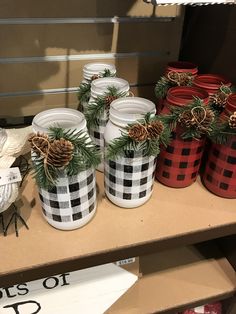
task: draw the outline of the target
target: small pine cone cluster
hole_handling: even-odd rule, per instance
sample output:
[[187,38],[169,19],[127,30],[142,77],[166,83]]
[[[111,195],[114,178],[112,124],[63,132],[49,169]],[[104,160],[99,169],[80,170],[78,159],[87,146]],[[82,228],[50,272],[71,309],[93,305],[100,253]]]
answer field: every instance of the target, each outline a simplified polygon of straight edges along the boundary
[[230,128],[235,129],[236,129],[236,112],[234,112],[229,118],[229,124]]
[[187,110],[182,113],[179,118],[179,123],[184,127],[188,128],[192,127],[196,127],[200,132],[204,133],[208,131],[210,126],[213,121],[214,117],[214,113],[212,110],[199,107],[201,108],[196,108],[196,110],[195,111],[191,110]]
[[224,109],[225,105],[226,105],[227,99],[229,95],[228,95],[224,93],[220,92],[216,94],[210,96],[210,102],[211,102],[215,105],[213,106],[220,109]]
[[44,134],[40,134],[38,131],[38,133],[31,136],[28,140],[30,142],[32,150],[39,155],[46,154],[46,153],[49,148],[49,144],[50,146],[48,135]]
[[193,77],[191,73],[183,73],[172,71],[168,73],[168,79],[176,84],[176,85],[181,86],[186,86],[190,85],[193,79]]
[[196,125],[196,121],[193,115],[192,114],[191,110],[185,110],[179,117],[178,121],[181,125],[182,126],[188,128],[189,128]]
[[148,125],[147,126],[148,138],[151,139],[155,139],[159,138],[159,137],[163,131],[164,129],[164,125],[159,121],[154,121],[152,122]]
[[141,142],[146,140],[148,137],[148,133],[146,127],[141,124],[136,124],[132,126],[131,126],[130,130],[129,128],[128,136],[132,139],[137,142]]
[[97,79],[101,77],[100,76],[96,74],[94,74],[91,78],[92,81]]
[[59,168],[67,166],[71,160],[72,160],[73,156],[74,145],[69,141],[62,138],[58,140],[55,140],[52,142],[48,151],[47,162],[57,168]]
[[213,111],[209,109],[205,109],[205,113],[204,111],[200,111],[197,120],[198,122],[197,127],[199,130],[199,131],[204,133],[208,131],[212,122],[213,122],[215,116]]
[[109,107],[112,102],[113,101],[117,99],[118,97],[117,96],[109,95],[105,97],[105,104],[108,109]]
[[71,142],[62,138],[58,140],[55,140],[51,141],[48,136],[49,135],[37,133],[30,137],[29,140],[32,150],[39,156],[45,158],[46,162],[47,163],[56,167],[60,168],[68,165],[72,158],[73,158],[73,154],[74,146]]

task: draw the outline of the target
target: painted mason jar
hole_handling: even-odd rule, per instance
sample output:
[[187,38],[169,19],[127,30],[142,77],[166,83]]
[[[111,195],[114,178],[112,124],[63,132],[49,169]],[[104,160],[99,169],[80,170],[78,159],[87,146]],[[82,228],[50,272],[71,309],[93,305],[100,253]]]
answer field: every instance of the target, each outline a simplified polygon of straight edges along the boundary
[[[45,188],[38,186],[39,197],[41,202],[43,214],[48,223],[54,227],[63,230],[70,230],[82,227],[91,220],[95,213],[97,204],[96,195],[95,169],[91,167],[79,172],[78,174],[69,176],[65,171],[61,171],[57,181],[51,188]],[[74,130],[80,134],[80,136],[86,136],[87,132],[86,121],[83,114],[73,109],[60,108],[43,111],[35,116],[32,123],[33,129],[36,135],[44,134],[45,138],[49,132],[49,128],[54,127],[59,127],[65,131]],[[35,155],[32,148],[32,160],[34,165],[35,159]],[[40,150],[44,150],[45,145]],[[61,154],[57,151],[56,149],[56,154]],[[62,150],[62,156],[64,153]]]
[[232,85],[230,81],[226,78],[220,75],[216,74],[202,74],[196,76],[193,81],[193,85],[199,88],[203,89],[207,91],[209,95],[213,95],[217,93],[220,87],[223,85],[230,87]]
[[[173,137],[171,142],[167,147],[162,149],[157,160],[156,179],[165,185],[170,187],[181,188],[188,186],[195,182],[199,171],[201,160],[203,154],[205,142],[205,138],[204,136],[200,139],[196,139],[192,138],[188,139],[182,139],[181,135],[183,131],[181,127],[177,127],[175,131],[172,134]],[[195,87],[174,87],[168,90],[167,101],[161,113],[166,114],[170,114],[170,106],[177,107],[184,107],[191,103],[194,99],[194,97],[198,97],[207,105],[209,100],[207,92]]]
[[83,70],[83,79],[79,87],[78,92],[78,99],[80,103],[79,106],[79,110],[82,112],[86,112],[87,107],[88,103],[91,93],[90,94],[91,82],[94,80],[102,77],[111,76],[115,76],[116,74],[116,70],[115,65],[107,63],[89,63],[84,65]]
[[236,198],[236,94],[232,94],[228,97],[226,105],[225,111],[221,116],[222,122],[228,121],[231,129],[231,135],[229,135],[226,143],[211,143],[208,151],[206,165],[205,170],[202,176],[203,182],[207,189],[213,193],[221,197],[230,198]]
[[[113,159],[108,159],[105,154],[104,167],[105,192],[108,199],[118,206],[126,208],[131,208],[139,206],[143,204],[151,197],[154,179],[154,174],[156,163],[156,156],[144,157],[141,150],[137,152],[131,151],[127,151],[125,156],[123,156]],[[109,120],[105,129],[104,137],[106,147],[122,135],[128,125],[136,122],[143,117],[147,113],[155,114],[155,104],[147,99],[136,97],[128,98],[118,99],[113,101],[110,108]]]
[[[163,84],[165,85],[167,84],[165,93],[167,92],[169,88],[176,86],[180,86],[191,85],[193,77],[197,75],[198,71],[198,69],[197,65],[191,62],[183,61],[174,61],[168,63],[166,68],[165,71],[165,76],[158,81],[155,89],[156,96],[158,97],[157,108],[157,114],[159,114],[162,110],[165,105],[166,101],[166,96],[167,95],[163,95]],[[158,83],[159,81],[160,83],[159,85]]]
[[[112,100],[117,98],[129,96],[129,84],[125,79],[110,77],[105,78],[101,78],[93,81],[91,85],[91,96],[89,100],[87,113],[86,116],[89,133],[91,138],[95,143],[100,150],[103,157],[104,151],[104,133],[106,125],[108,121],[109,115],[109,107]],[[96,169],[103,172],[104,169],[103,160],[100,165]],[[102,110],[96,110],[100,105]],[[111,89],[115,89],[115,93],[112,92]],[[98,112],[98,114],[95,113]]]

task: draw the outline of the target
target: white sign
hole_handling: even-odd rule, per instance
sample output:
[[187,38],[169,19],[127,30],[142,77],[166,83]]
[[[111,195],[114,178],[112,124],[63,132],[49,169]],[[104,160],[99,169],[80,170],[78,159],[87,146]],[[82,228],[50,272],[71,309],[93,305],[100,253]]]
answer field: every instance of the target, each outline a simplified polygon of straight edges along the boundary
[[22,179],[20,171],[18,167],[12,167],[14,168],[0,169],[0,186],[3,185],[7,185],[5,184],[20,182]]
[[0,314],[65,314],[102,314],[135,283],[138,277],[111,263],[69,273],[66,273],[34,281],[0,289]]
[[186,4],[195,5],[199,5],[218,4],[236,4],[236,1],[234,0],[196,0],[142,0],[147,3],[151,3],[154,5],[168,5],[166,4],[172,5],[176,5],[174,4],[181,5],[188,5]]

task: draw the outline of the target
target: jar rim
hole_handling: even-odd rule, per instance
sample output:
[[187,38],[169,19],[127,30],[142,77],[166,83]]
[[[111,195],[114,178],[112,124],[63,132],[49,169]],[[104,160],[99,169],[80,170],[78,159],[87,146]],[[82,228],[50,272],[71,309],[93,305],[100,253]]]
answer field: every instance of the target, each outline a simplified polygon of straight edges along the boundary
[[128,92],[129,90],[129,82],[121,78],[113,77],[103,77],[105,78],[100,78],[93,81],[92,80],[91,87],[91,96],[100,96],[104,94],[109,86],[115,86],[118,90],[119,91],[124,92]]
[[84,115],[80,112],[74,109],[68,108],[52,108],[54,109],[49,109],[41,112],[36,115],[33,119],[32,124],[33,130],[36,132],[47,133],[50,126],[61,127],[64,129],[76,129],[77,131],[81,130],[86,129],[86,121]]
[[85,79],[91,79],[92,76],[98,74],[102,72],[106,69],[110,70],[113,75],[114,73],[115,75],[116,71],[115,65],[107,63],[103,63],[99,62],[100,63],[89,63],[84,65],[83,70],[83,75]]
[[156,107],[154,103],[151,101],[147,99],[139,97],[126,97],[124,98],[120,98],[113,101],[110,106],[109,115],[109,119],[114,123],[118,125],[123,127],[140,119],[142,119],[145,114],[149,112],[154,115],[155,115],[156,111]]

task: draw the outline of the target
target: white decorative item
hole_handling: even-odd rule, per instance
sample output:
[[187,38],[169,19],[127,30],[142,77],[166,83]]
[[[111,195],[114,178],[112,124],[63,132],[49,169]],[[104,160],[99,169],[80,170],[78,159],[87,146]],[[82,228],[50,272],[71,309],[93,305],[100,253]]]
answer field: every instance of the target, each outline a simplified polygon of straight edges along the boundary
[[[44,216],[48,223],[54,227],[63,230],[70,230],[82,227],[94,216],[96,209],[96,192],[95,169],[89,168],[80,172],[76,175],[70,176],[66,175],[63,171],[55,185],[49,189],[39,187],[39,194]],[[47,134],[50,127],[58,127],[64,130],[74,130],[78,132],[83,131],[83,135],[87,133],[86,122],[83,114],[73,109],[59,108],[44,111],[35,116],[32,123],[34,132],[36,133]],[[32,156],[34,160],[34,156],[32,152]]]
[[[107,78],[102,78],[94,80],[91,85],[91,96],[89,100],[88,107],[89,109],[90,104],[96,104],[97,97],[103,97],[108,91],[108,87],[115,87],[118,93],[122,93],[126,96],[128,96],[130,87],[128,82],[122,78],[106,77]],[[104,152],[104,134],[105,128],[109,118],[108,113],[105,108],[102,117],[97,118],[99,126],[95,126],[89,127],[89,133],[92,139],[101,151],[103,156]],[[96,170],[103,172],[104,170],[103,160]]]
[[[115,65],[107,63],[87,63],[89,64],[85,64],[83,68],[83,76],[82,85],[83,83],[87,84],[91,84],[91,82],[94,78],[95,77],[103,77],[104,73],[106,70],[110,71],[111,76],[115,76],[116,74],[116,70]],[[82,100],[80,104],[81,113],[82,112],[86,112],[88,104],[88,101],[86,100]]]
[[[142,156],[142,151],[135,152],[131,151],[127,157],[119,157],[114,160],[110,160],[106,156],[104,161],[105,191],[107,197],[115,204],[121,207],[130,208],[139,206],[145,203],[150,197],[152,193],[155,167],[155,157]],[[150,113],[154,115],[156,111],[154,103],[146,99],[138,97],[129,97],[118,99],[113,101],[110,107],[109,121],[106,126],[104,136],[106,147],[115,139],[121,136],[128,124],[132,124],[143,118],[145,114]]]
[[[29,136],[32,132],[32,128],[30,125],[29,127],[13,129],[0,129],[0,169],[7,169],[11,167],[14,162],[16,158],[29,152],[30,148],[28,141]],[[14,203],[18,196],[19,192],[18,183],[8,183],[0,186],[0,213],[4,211],[9,208],[12,203]]]

